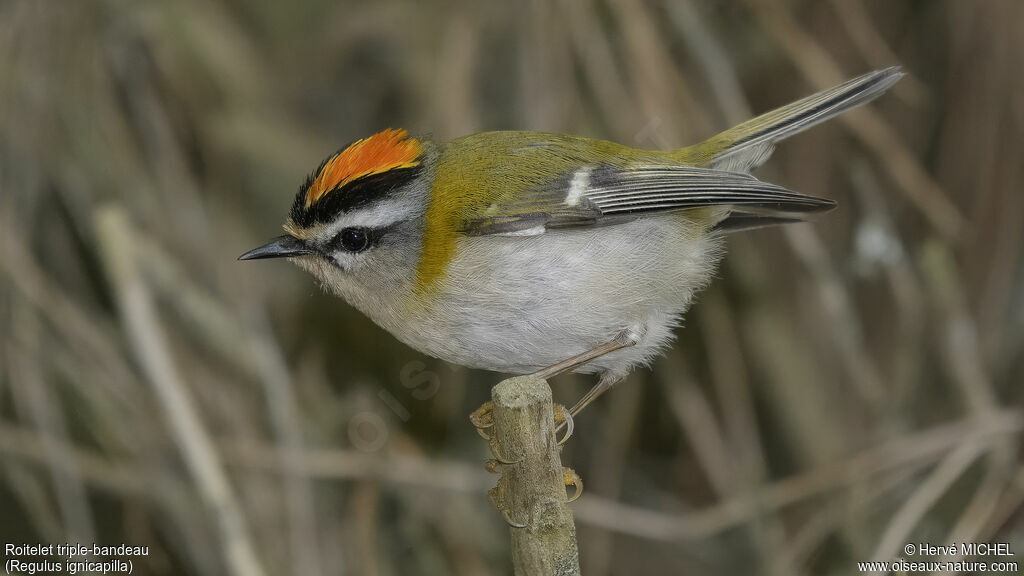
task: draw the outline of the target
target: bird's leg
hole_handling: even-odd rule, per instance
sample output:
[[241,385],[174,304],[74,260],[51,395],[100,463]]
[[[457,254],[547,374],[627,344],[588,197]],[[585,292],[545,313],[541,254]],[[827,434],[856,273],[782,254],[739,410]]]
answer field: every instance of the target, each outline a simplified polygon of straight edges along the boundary
[[[564,443],[572,433],[572,418],[580,413],[584,408],[617,383],[622,380],[622,376],[611,372],[605,372],[600,377],[597,383],[586,392],[566,414],[568,425],[568,429],[560,443]],[[563,427],[567,427],[567,423],[562,423],[556,427],[556,434],[560,433]]]
[[[576,368],[602,356],[618,350],[636,345],[646,331],[641,326],[620,331],[612,340],[592,349],[542,369],[530,375],[545,380]],[[612,377],[609,373],[602,376],[597,385],[590,389],[572,409],[566,410],[562,406],[555,404],[553,412],[554,419],[557,425],[556,432],[566,429],[565,435],[557,441],[560,445],[565,443],[573,433],[573,417],[587,405],[616,383],[621,377]],[[492,439],[487,430],[493,426],[493,404],[487,401],[470,415],[470,419],[480,435],[487,440]]]
[[603,372],[599,378],[597,384],[590,388],[586,394],[578,400],[574,406],[569,411],[570,417],[578,415],[584,408],[617,383],[622,380],[622,376],[618,374],[610,372]]
[[610,353],[625,348],[636,345],[642,336],[642,330],[634,329],[628,329],[620,332],[612,340],[580,354],[542,369],[531,375],[535,377],[546,380],[552,377],[574,369],[593,360]]
[[[644,332],[642,328],[622,330],[615,338],[590,350],[553,365],[542,369],[532,375],[539,378],[546,379],[576,368],[586,363],[612,352],[638,344]],[[557,425],[556,434],[564,428],[568,429],[558,444],[563,444],[571,436],[573,428],[573,419],[581,410],[620,380],[622,376],[606,372],[592,388],[568,411],[556,410],[555,419]]]

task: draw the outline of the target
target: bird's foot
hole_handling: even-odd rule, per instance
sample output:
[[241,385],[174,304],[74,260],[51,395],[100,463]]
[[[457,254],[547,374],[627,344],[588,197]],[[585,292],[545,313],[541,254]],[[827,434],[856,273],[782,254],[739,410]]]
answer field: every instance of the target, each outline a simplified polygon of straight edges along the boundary
[[486,431],[494,426],[493,409],[493,402],[487,401],[469,415],[470,420],[480,436],[489,441],[492,437]]
[[525,528],[528,523],[515,520],[511,517],[509,505],[506,498],[505,485],[503,481],[499,480],[499,483],[488,491],[489,502],[500,512],[508,525],[515,528]]
[[493,407],[493,403],[489,401],[482,405],[470,414],[469,418],[479,435],[488,441],[488,445],[494,458],[488,460],[485,464],[485,469],[491,473],[498,473],[498,468],[502,465],[508,465],[520,463],[522,458],[515,460],[504,457],[499,450],[494,438],[487,431],[494,427]]
[[572,496],[568,497],[568,502],[572,502],[579,498],[583,490],[583,482],[580,476],[571,468],[567,467],[563,467],[562,470],[563,482],[566,487],[570,486],[574,486],[575,490]]
[[[472,412],[468,417],[480,436],[489,441],[493,439],[487,431],[494,426],[493,403],[489,400]],[[554,404],[552,410],[554,422],[558,431],[565,428],[565,435],[557,441],[559,445],[563,445],[573,435],[574,425],[572,413],[560,404]],[[496,456],[498,462],[504,464],[516,463],[518,461],[508,461]]]

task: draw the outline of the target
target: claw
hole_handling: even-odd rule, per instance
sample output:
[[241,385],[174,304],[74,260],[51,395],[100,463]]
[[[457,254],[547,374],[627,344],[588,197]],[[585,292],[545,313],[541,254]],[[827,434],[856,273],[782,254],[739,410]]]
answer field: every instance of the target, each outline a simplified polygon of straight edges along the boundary
[[555,423],[559,424],[556,429],[556,433],[563,428],[567,429],[564,436],[556,442],[559,446],[563,445],[569,440],[573,433],[574,429],[574,421],[571,413],[559,404],[554,404],[553,409],[553,415]]
[[575,488],[574,494],[566,501],[570,503],[579,498],[583,490],[583,483],[581,477],[571,468],[563,467],[562,471],[563,477],[563,483],[567,486],[574,486]]
[[491,461],[504,465],[512,465],[517,464],[523,461],[523,456],[516,460],[509,460],[505,458],[498,452],[496,442],[489,442],[489,447],[494,457]]
[[493,415],[493,403],[489,401],[483,404],[471,413],[469,419],[476,429],[479,435],[486,440],[492,439],[484,430],[494,426]]
[[478,428],[488,428],[493,427],[494,423],[493,418],[493,402],[487,401],[471,413],[469,417],[473,425]]
[[503,517],[509,526],[516,528],[524,528],[528,525],[525,523],[519,523],[512,520],[509,513],[508,509],[502,509],[501,511]]
[[517,528],[523,528],[527,526],[527,523],[520,523],[513,520],[510,515],[508,506],[505,499],[504,478],[502,478],[495,487],[488,491],[488,496],[491,503],[502,515],[508,525]]

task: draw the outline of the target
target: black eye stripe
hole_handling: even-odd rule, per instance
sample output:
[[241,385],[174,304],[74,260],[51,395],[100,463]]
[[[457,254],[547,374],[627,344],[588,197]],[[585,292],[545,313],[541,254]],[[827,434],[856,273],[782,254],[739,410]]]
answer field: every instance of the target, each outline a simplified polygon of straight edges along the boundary
[[378,245],[386,233],[389,227],[371,228],[354,226],[344,228],[332,237],[327,246],[328,250],[340,250],[352,253],[360,253]]

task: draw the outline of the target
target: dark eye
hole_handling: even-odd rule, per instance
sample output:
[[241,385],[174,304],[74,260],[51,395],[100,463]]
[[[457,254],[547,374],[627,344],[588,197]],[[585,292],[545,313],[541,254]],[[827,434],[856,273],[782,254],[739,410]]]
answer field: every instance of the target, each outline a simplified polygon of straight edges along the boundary
[[360,252],[369,247],[370,239],[367,229],[361,228],[357,228],[345,228],[336,236],[334,242],[343,249],[349,252]]

